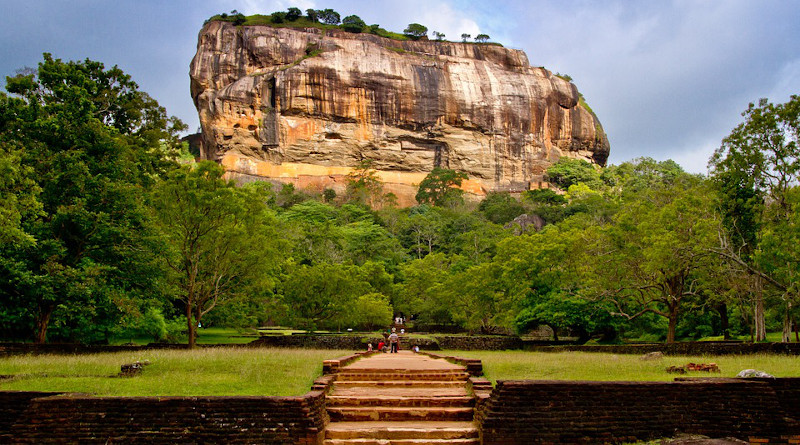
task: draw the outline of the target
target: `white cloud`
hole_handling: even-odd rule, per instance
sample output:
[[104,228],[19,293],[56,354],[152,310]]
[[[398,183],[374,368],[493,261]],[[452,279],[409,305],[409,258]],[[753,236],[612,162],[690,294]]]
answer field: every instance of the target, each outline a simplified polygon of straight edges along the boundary
[[424,10],[420,17],[419,23],[423,24],[429,28],[429,36],[433,37],[433,31],[441,32],[445,34],[447,40],[458,41],[462,33],[470,34],[473,37],[481,33],[479,25],[473,20],[464,16],[463,11],[455,11],[448,3],[439,3],[432,8],[428,8]]

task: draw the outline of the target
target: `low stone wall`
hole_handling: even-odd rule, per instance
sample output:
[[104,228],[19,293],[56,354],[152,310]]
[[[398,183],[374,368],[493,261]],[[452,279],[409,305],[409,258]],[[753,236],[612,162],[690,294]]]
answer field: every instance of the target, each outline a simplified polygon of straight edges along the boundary
[[263,336],[249,343],[247,346],[258,347],[281,347],[304,348],[330,349],[351,350],[362,350],[366,349],[366,342],[363,341],[364,336],[352,335],[273,335],[271,336]]
[[[679,433],[696,434],[712,437],[735,437],[745,440],[752,438],[771,438],[788,443],[788,437],[800,438],[798,425],[783,409],[784,403],[798,391],[798,382],[780,379],[771,384],[764,381],[737,379],[704,379],[669,382],[587,382],[565,381],[499,381],[489,397],[485,397],[477,404],[476,415],[484,445],[502,444],[631,442],[673,436]],[[786,392],[778,397],[775,387]]]
[[42,344],[26,343],[0,343],[0,356],[8,355],[29,354],[73,354],[114,352],[137,351],[156,349],[186,349],[188,345],[182,344],[167,344],[153,343],[146,345],[136,346],[112,345],[89,345],[66,343],[46,343]]
[[[691,342],[668,344],[587,345],[564,344],[566,342],[545,342],[534,340],[524,340],[515,336],[486,336],[435,335],[424,338],[401,338],[401,349],[407,349],[416,344],[423,350],[433,351],[442,350],[523,350],[539,352],[562,352],[567,351],[600,352],[618,354],[642,354],[659,351],[667,355],[717,355],[767,353],[800,355],[800,343]],[[355,334],[331,335],[273,335],[261,337],[246,345],[200,345],[200,347],[281,347],[351,350],[366,350],[367,343],[371,342],[375,348],[382,337]],[[19,354],[64,354],[139,351],[154,349],[186,349],[186,344],[150,344],[146,346],[102,346],[71,344],[0,343],[0,356]]]
[[523,344],[521,338],[514,336],[435,336],[440,349],[447,350],[507,350],[522,349]]
[[734,342],[683,342],[668,344],[640,344],[618,345],[577,345],[543,346],[533,343],[523,342],[523,349],[531,351],[546,352],[580,351],[585,352],[600,352],[618,354],[643,354],[651,352],[661,352],[667,355],[720,355],[766,353],[800,355],[800,343],[756,343]]
[[[322,444],[324,427],[329,421],[325,408],[324,390],[316,390],[299,397],[100,397],[73,395],[64,395],[32,399],[6,435],[0,437],[0,442],[16,444],[60,443],[239,443],[302,444]],[[0,392],[0,403],[17,396]]]

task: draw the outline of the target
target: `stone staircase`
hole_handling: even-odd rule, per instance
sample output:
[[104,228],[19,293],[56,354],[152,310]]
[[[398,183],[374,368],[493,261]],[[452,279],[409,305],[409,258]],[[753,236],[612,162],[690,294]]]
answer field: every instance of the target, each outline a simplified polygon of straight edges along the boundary
[[440,359],[435,359],[405,351],[395,354],[378,354],[345,367],[338,372],[326,400],[326,405],[331,421],[326,430],[325,445],[353,444],[376,445],[466,444],[475,445],[480,444],[478,430],[473,423],[474,399],[468,387],[469,374],[463,368]]

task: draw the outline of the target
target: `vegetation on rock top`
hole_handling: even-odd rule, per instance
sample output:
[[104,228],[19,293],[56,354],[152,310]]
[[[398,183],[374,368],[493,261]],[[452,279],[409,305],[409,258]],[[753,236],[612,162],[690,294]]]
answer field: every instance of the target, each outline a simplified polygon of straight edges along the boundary
[[[279,11],[267,15],[259,14],[246,16],[234,10],[229,13],[223,13],[212,16],[205,22],[218,21],[230,22],[238,26],[263,26],[297,28],[316,28],[324,30],[339,29],[352,33],[365,33],[395,40],[427,40],[428,28],[423,25],[416,23],[409,24],[403,33],[388,31],[377,24],[367,25],[358,15],[351,15],[341,18],[339,13],[331,9],[307,9],[305,15],[299,8],[291,7],[285,12]],[[474,38],[475,43],[503,46],[498,43],[489,42],[490,38],[488,34],[479,34]],[[445,34],[437,31],[432,31],[436,41],[445,41]],[[471,36],[467,34],[462,34],[462,42],[466,43]]]

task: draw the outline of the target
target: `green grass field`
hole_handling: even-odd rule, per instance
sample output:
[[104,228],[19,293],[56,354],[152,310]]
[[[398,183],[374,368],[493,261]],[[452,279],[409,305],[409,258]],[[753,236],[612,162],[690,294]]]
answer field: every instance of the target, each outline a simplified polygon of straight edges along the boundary
[[[351,351],[295,349],[209,348],[193,350],[158,350],[124,353],[111,353],[76,355],[27,355],[0,358],[0,375],[12,375],[16,377],[0,379],[0,391],[16,390],[82,392],[105,396],[167,396],[236,395],[292,396],[306,393],[315,378],[321,375],[323,360],[348,355]],[[120,371],[120,366],[138,360],[149,360],[151,364],[145,367],[141,376],[128,378],[112,377]]]
[[744,369],[755,369],[767,372],[777,377],[800,377],[800,357],[794,356],[760,354],[748,355],[704,356],[666,356],[662,359],[651,361],[642,361],[638,355],[623,355],[599,353],[573,352],[550,353],[517,351],[442,351],[449,355],[481,359],[486,377],[493,381],[519,379],[580,380],[608,381],[615,380],[642,381],[670,381],[679,375],[667,373],[664,369],[670,366],[681,366],[691,362],[696,363],[717,363],[722,373],[689,372],[686,377],[732,377]]

